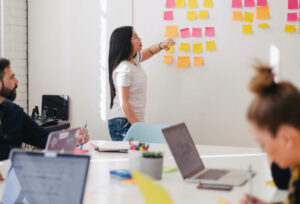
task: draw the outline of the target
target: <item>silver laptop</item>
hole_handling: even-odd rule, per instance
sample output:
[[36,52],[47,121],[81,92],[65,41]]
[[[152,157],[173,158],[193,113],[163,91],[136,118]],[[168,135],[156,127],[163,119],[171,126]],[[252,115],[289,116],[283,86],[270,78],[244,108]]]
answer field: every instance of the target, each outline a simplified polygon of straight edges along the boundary
[[53,132],[49,134],[46,146],[46,151],[53,151],[61,153],[73,153],[76,147],[76,145],[77,139],[80,133],[80,128],[72,128],[74,129],[70,129],[59,131]]
[[13,150],[10,155],[11,165],[6,178],[2,199],[2,204],[11,204],[15,203],[22,204],[67,204],[65,203],[79,204],[83,202],[84,193],[87,177],[90,159],[90,156],[84,155],[78,155],[58,154],[54,152],[38,153],[21,151],[19,150]]
[[209,169],[205,168],[203,161],[201,159],[193,141],[189,132],[185,124],[183,123],[167,128],[163,129],[162,131],[171,151],[184,180],[188,182],[195,183],[206,183],[210,184],[231,185],[237,186],[241,185],[247,181],[248,175],[248,171],[244,170],[215,169]]

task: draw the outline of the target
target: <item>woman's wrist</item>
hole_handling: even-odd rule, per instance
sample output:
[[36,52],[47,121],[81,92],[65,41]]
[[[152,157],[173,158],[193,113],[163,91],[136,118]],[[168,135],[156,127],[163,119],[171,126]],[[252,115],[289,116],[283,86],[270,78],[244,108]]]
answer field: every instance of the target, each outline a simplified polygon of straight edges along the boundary
[[164,42],[160,42],[158,45],[159,49],[162,50],[164,48],[160,46],[162,45],[161,44]]

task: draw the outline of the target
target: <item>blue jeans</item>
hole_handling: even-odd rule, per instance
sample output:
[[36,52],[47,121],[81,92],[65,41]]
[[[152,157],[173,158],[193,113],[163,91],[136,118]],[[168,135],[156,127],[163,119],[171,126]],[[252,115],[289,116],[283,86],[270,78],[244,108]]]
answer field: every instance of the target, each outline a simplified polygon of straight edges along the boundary
[[108,120],[108,126],[110,135],[113,141],[122,141],[126,135],[128,131],[131,126],[131,125],[127,119],[125,118],[115,118]]

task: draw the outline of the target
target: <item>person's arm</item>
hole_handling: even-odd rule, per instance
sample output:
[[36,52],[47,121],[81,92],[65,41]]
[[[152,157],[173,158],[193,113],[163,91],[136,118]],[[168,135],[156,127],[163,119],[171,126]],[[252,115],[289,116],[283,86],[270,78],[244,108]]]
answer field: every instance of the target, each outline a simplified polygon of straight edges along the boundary
[[40,126],[30,117],[24,112],[23,113],[24,124],[23,135],[23,142],[35,146],[39,148],[43,148],[44,149],[46,145],[49,133],[47,130]]
[[136,116],[128,99],[129,99],[129,93],[130,87],[118,87],[119,100],[120,106],[125,116],[130,123],[131,125],[139,121]]
[[163,49],[164,49],[168,50],[170,45],[175,45],[175,43],[172,39],[168,39],[164,41],[153,45],[148,48],[147,48],[143,50],[142,51],[142,62],[150,58],[154,55],[159,52]]

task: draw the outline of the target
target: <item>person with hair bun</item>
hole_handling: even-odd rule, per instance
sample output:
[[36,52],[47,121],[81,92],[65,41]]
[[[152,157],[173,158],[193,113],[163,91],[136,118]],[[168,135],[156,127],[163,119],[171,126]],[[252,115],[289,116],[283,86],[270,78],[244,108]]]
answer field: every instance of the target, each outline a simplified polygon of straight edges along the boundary
[[[256,74],[252,79],[250,83],[250,90],[256,95],[249,107],[247,116],[249,124],[250,130],[261,147],[264,152],[266,152],[273,162],[279,165],[280,168],[290,168],[291,172],[291,176],[289,184],[289,194],[285,204],[291,204],[300,203],[300,92],[294,85],[289,82],[282,82],[276,83],[274,80],[274,75],[271,68],[263,65],[255,66]],[[252,196],[252,201],[250,201],[250,196],[246,195],[241,202],[243,204],[249,203],[258,204],[264,204],[266,203]]]

